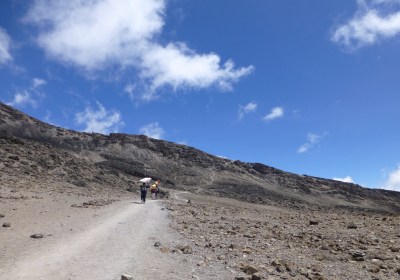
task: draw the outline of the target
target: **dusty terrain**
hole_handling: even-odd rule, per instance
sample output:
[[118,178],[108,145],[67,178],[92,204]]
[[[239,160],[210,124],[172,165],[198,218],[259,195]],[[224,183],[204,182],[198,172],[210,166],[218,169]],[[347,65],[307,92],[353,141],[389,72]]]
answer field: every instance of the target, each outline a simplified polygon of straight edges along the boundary
[[[137,279],[232,279],[228,275],[233,272],[221,270],[222,264],[210,269],[197,266],[201,256],[197,254],[183,254],[184,246],[191,246],[192,241],[179,234],[169,226],[167,211],[160,200],[148,200],[146,204],[140,204],[138,195],[129,193],[123,194],[72,192],[37,191],[19,190],[3,186],[0,190],[0,214],[5,217],[0,218],[0,279],[8,280],[25,279],[97,279],[118,280],[123,275],[129,275]],[[110,204],[101,202],[111,202],[110,197],[114,201]]]
[[400,215],[341,210],[329,211],[310,211],[306,209],[302,211],[287,208],[243,203],[230,199],[212,198],[186,193],[180,193],[181,203],[173,202],[168,203],[173,227],[185,237],[193,240],[194,247],[203,260],[199,265],[207,267],[222,262],[226,268],[241,272],[235,279],[386,279],[400,279]]

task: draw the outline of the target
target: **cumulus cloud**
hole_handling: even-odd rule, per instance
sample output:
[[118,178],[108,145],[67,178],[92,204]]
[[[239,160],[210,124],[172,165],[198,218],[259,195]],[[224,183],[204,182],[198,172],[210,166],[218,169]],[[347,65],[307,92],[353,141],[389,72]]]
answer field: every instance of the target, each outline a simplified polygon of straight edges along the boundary
[[388,39],[394,37],[400,33],[400,1],[396,0],[374,0],[372,1],[358,0],[358,10],[355,14],[352,19],[335,29],[331,37],[332,41],[351,49],[355,49],[361,47],[375,44],[384,39]]
[[0,27],[0,65],[8,62],[12,60],[12,57],[10,53],[11,41],[11,39],[8,34],[4,29]]
[[22,90],[18,90],[15,94],[12,101],[8,102],[7,104],[14,107],[24,107],[28,105],[32,106],[34,108],[38,106],[38,100],[40,100],[44,95],[38,88],[46,84],[46,81],[42,79],[36,78],[34,78],[31,83],[31,86],[27,88]]
[[239,107],[238,114],[238,118],[239,120],[243,119],[243,117],[247,114],[254,112],[257,110],[258,104],[255,102],[251,102],[244,106],[240,105]]
[[35,0],[32,5],[26,17],[26,21],[35,24],[39,29],[38,43],[51,58],[72,65],[90,72],[103,70],[110,66],[118,66],[123,69],[130,68],[136,69],[145,86],[146,91],[142,98],[149,100],[157,97],[156,91],[162,87],[168,86],[175,90],[186,88],[200,89],[215,86],[223,90],[230,90],[233,84],[253,70],[252,66],[235,69],[232,60],[222,63],[220,57],[216,53],[200,54],[189,48],[185,43],[173,42],[165,44],[159,43],[159,37],[165,23],[166,0],[95,0],[91,1],[73,0],[62,0],[58,1],[44,0]]
[[400,166],[398,166],[397,169],[394,170],[390,173],[386,182],[384,185],[384,188],[389,190],[400,191]]
[[165,132],[163,128],[159,126],[158,122],[154,122],[149,124],[148,124],[140,128],[139,131],[142,134],[155,139],[162,139],[163,135],[164,137]]
[[108,134],[111,132],[118,132],[119,128],[124,125],[121,115],[118,111],[110,111],[106,110],[104,106],[99,102],[97,102],[97,110],[90,107],[86,107],[84,111],[80,112],[75,115],[75,120],[78,125],[85,125],[84,132],[95,132],[104,134]]
[[349,176],[347,176],[343,178],[335,178],[337,177],[333,178],[333,180],[349,183],[353,183],[353,179]]
[[283,108],[279,107],[276,107],[272,109],[270,113],[263,117],[263,120],[268,121],[270,121],[278,118],[283,117],[284,113],[284,112]]
[[328,134],[326,132],[320,135],[313,133],[308,133],[307,138],[307,142],[302,145],[298,148],[298,153],[302,154],[307,152],[312,148],[319,144],[322,139]]

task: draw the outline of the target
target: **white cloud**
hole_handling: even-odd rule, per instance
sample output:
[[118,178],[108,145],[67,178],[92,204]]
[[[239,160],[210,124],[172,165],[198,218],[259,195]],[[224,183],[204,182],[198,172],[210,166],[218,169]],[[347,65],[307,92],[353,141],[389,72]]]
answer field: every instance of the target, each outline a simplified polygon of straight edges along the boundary
[[263,117],[263,120],[268,121],[270,121],[278,118],[283,117],[284,113],[284,112],[283,108],[279,107],[274,107],[269,114]]
[[130,83],[126,85],[124,89],[124,92],[126,92],[132,101],[134,98],[134,93],[136,88],[137,87],[133,84]]
[[154,122],[146,125],[140,128],[139,131],[140,133],[152,138],[156,139],[160,139],[164,136],[165,132],[163,128],[159,126],[158,122]]
[[125,125],[122,120],[121,115],[118,111],[107,111],[101,103],[97,102],[98,110],[94,110],[90,107],[86,107],[84,111],[76,114],[75,117],[77,124],[85,124],[84,132],[95,132],[104,134],[108,134],[111,132],[117,132],[121,126]]
[[394,170],[390,173],[386,182],[384,185],[384,188],[389,190],[400,191],[400,166],[398,166],[398,168]]
[[17,91],[14,96],[12,101],[8,102],[7,104],[14,107],[18,106],[20,107],[24,107],[28,105],[32,106],[33,107],[37,107],[38,105],[38,100],[39,100],[44,97],[44,95],[40,90],[39,92],[38,88],[43,85],[46,84],[46,81],[42,79],[37,78],[33,78],[35,79],[32,79],[31,86],[26,89],[20,90]]
[[95,1],[69,0],[52,1],[48,0],[34,0],[25,21],[35,24],[39,30],[38,43],[51,58],[83,69],[89,72],[104,70],[111,66],[119,66],[124,69],[132,67],[137,70],[146,90],[143,98],[149,100],[157,97],[156,91],[161,87],[168,86],[176,90],[184,88],[200,89],[212,86],[216,86],[225,90],[231,89],[233,83],[253,70],[252,66],[235,69],[233,62],[229,60],[222,64],[219,56],[213,53],[205,54],[200,54],[188,47],[184,43],[172,42],[165,44],[160,44],[158,40],[165,23],[166,0],[99,0]]
[[396,0],[380,0],[370,1],[358,0],[358,10],[352,19],[346,23],[336,28],[332,35],[331,40],[348,48],[353,49],[377,43],[384,39],[386,39],[394,37],[400,33],[400,12],[399,7],[400,1]]
[[349,183],[353,183],[353,179],[349,176],[347,176],[343,178],[333,178],[333,180],[344,182]]
[[4,63],[6,63],[12,60],[12,57],[10,53],[11,41],[11,39],[7,33],[4,29],[0,27],[0,65]]
[[46,82],[46,81],[42,79],[38,78],[34,78],[32,82],[32,84],[33,88],[37,88],[47,83]]
[[245,116],[243,115],[254,112],[257,110],[258,104],[255,102],[251,102],[244,106],[240,105],[239,107],[238,114],[239,121],[240,120]]
[[13,100],[12,101],[7,103],[7,105],[15,107],[17,106],[24,107],[27,105],[31,105],[33,107],[37,107],[37,102],[32,95],[32,93],[28,90],[21,90],[23,91],[18,91],[14,96]]
[[308,133],[307,138],[307,142],[302,145],[298,148],[298,153],[302,154],[303,153],[307,152],[312,148],[319,144],[322,139],[328,134],[326,132],[321,135],[320,135],[313,133]]

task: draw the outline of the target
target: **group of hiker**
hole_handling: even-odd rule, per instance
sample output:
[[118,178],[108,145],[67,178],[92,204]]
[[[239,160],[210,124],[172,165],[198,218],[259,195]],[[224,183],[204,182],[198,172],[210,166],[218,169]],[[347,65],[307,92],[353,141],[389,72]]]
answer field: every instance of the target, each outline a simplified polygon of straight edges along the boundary
[[159,188],[160,180],[158,180],[151,184],[148,182],[143,182],[140,186],[141,198],[141,202],[143,205],[146,201],[146,198],[148,189],[150,189],[151,195],[151,196],[153,200],[158,198]]

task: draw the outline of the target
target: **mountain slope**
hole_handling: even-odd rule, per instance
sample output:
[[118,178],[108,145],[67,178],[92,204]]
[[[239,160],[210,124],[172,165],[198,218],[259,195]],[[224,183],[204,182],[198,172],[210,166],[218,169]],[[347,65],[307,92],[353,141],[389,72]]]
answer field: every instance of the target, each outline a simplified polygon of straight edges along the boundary
[[28,180],[41,180],[45,178],[53,182],[64,183],[74,186],[90,188],[113,188],[128,189],[141,177],[148,176],[161,179],[166,187],[186,190],[204,194],[223,196],[251,202],[283,205],[297,208],[308,207],[345,207],[400,212],[400,193],[391,191],[366,189],[357,185],[304,175],[298,175],[286,172],[258,163],[248,163],[221,158],[206,153],[194,148],[165,141],[153,139],[142,135],[112,134],[108,136],[96,133],[82,133],[50,125],[28,116],[0,102],[0,130],[1,152],[0,170],[4,176],[29,176]]

